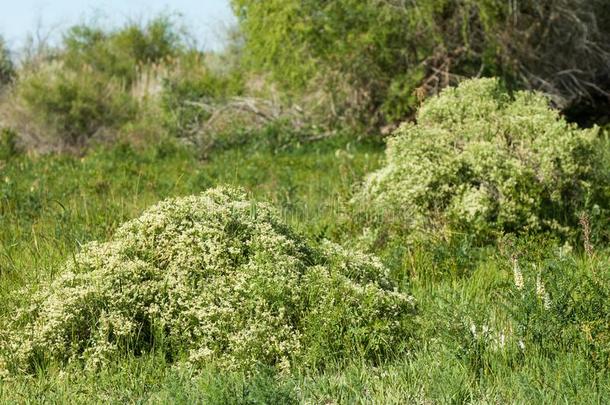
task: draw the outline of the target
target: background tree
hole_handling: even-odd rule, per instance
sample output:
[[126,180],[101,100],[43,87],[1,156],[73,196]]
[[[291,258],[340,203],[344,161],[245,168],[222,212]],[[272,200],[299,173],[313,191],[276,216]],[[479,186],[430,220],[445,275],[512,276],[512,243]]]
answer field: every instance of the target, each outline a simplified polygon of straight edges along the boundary
[[602,0],[579,0],[509,1],[435,0],[423,2],[400,0],[377,0],[364,2],[356,0],[317,1],[309,0],[271,0],[263,2],[251,0],[231,0],[246,41],[245,53],[250,66],[268,72],[285,88],[294,92],[310,91],[322,88],[332,95],[329,102],[331,115],[347,117],[355,121],[375,126],[395,122],[412,115],[419,99],[432,94],[464,77],[500,76],[510,88],[538,89],[550,95],[558,108],[569,109],[586,101],[588,107],[608,102],[609,87],[610,45],[609,4]]

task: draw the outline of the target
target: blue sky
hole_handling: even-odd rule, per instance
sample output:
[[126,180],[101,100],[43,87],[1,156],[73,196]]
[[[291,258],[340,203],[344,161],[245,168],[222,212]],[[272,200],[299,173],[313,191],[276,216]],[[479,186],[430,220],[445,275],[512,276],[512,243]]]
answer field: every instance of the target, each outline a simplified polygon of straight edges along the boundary
[[178,13],[182,15],[181,21],[196,38],[200,46],[205,49],[220,49],[222,45],[222,31],[235,22],[228,0],[63,0],[0,0],[0,33],[7,41],[10,47],[14,49],[20,47],[29,33],[35,32],[37,27],[42,26],[41,33],[51,33],[51,38],[57,39],[63,30],[72,25],[96,18],[105,25],[119,25],[127,20],[145,20],[164,12]]

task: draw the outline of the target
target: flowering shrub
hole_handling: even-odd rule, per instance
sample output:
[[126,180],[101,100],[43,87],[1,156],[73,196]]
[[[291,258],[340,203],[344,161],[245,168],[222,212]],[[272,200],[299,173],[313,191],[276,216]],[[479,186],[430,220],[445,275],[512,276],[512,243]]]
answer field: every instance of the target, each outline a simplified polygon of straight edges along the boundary
[[536,93],[520,91],[511,96],[502,90],[497,79],[467,80],[456,88],[450,88],[423,104],[417,116],[417,123],[404,123],[388,142],[385,167],[370,175],[354,201],[365,206],[372,206],[375,213],[408,230],[413,238],[429,232],[463,232],[480,237],[488,237],[496,232],[550,231],[562,235],[570,234],[578,223],[577,212],[582,209],[597,211],[607,207],[601,200],[600,188],[609,184],[595,150],[597,128],[582,130],[564,121],[557,112],[549,108],[547,99]]
[[390,351],[399,349],[408,334],[413,305],[411,297],[394,291],[383,266],[376,258],[347,250],[328,242],[313,248],[287,227],[267,204],[248,201],[242,191],[217,187],[199,195],[163,201],[120,227],[113,240],[105,243],[90,243],[66,263],[62,273],[49,288],[34,295],[30,307],[12,319],[3,340],[0,332],[0,350],[11,355],[4,359],[5,366],[28,371],[40,361],[72,362],[83,360],[86,366],[96,368],[121,353],[139,354],[153,349],[164,350],[168,359],[197,365],[212,361],[224,368],[248,370],[259,364],[272,365],[285,369],[295,366],[293,361],[316,366],[357,353],[373,359]]

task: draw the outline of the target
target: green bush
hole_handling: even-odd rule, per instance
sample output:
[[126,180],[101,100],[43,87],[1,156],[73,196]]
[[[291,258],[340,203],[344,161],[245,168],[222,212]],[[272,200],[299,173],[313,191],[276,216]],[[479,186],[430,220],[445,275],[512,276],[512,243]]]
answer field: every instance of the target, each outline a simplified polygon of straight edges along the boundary
[[450,88],[425,102],[419,110],[416,123],[404,123],[388,142],[385,166],[369,176],[355,200],[385,222],[410,233],[412,239],[427,234],[464,233],[485,239],[499,232],[531,232],[548,231],[564,236],[570,236],[578,226],[578,214],[583,209],[607,217],[608,204],[604,195],[608,188],[609,180],[599,152],[601,146],[597,128],[582,130],[564,121],[555,110],[549,108],[547,99],[536,93],[518,92],[511,96],[504,91],[496,78],[464,81],[458,88]]
[[251,66],[265,73],[269,72],[284,90],[292,93],[324,91],[332,95],[327,111],[359,123],[379,123],[381,108],[392,116],[408,111],[413,105],[401,107],[385,104],[393,102],[406,93],[409,97],[419,83],[412,80],[413,75],[419,75],[419,60],[413,59],[407,44],[417,41],[417,51],[429,49],[433,44],[433,36],[420,34],[420,28],[432,34],[427,28],[430,21],[427,17],[436,7],[425,3],[419,13],[413,13],[409,6],[400,7],[356,0],[345,0],[322,3],[312,1],[276,0],[261,2],[246,0],[233,0],[233,5],[245,39],[244,56]]
[[73,27],[64,35],[61,58],[67,69],[78,71],[84,66],[88,66],[93,70],[113,78],[122,80],[124,85],[129,86],[136,80],[138,73],[137,68],[141,65],[165,62],[177,56],[184,48],[183,38],[172,20],[167,17],[157,17],[144,26],[130,24],[117,30],[111,31],[88,25],[81,25]]
[[[34,143],[40,143],[46,146],[83,146],[90,137],[102,130],[112,130],[115,134],[128,123],[132,124],[128,129],[130,134],[143,131],[150,131],[151,127],[146,127],[143,119],[148,119],[149,111],[156,109],[156,104],[149,102],[161,80],[160,76],[174,64],[174,60],[185,51],[184,38],[171,19],[167,17],[159,17],[144,25],[129,24],[119,29],[107,30],[92,25],[81,25],[73,27],[66,33],[60,46],[48,55],[43,55],[21,68],[19,80],[14,87],[15,100],[9,100],[9,104],[14,104],[16,127],[27,127],[21,132],[29,134],[35,132],[31,137]],[[37,127],[31,130],[32,122]]]
[[231,0],[245,39],[244,55],[253,67],[272,74],[276,81],[292,92],[316,90],[321,87],[330,97],[328,112],[351,117],[366,125],[400,121],[411,115],[417,106],[417,94],[422,97],[431,94],[463,77],[493,76],[502,77],[506,84],[519,88],[538,89],[552,95],[555,102],[563,108],[599,97],[607,97],[608,82],[607,67],[610,60],[610,31],[608,2],[604,0],[527,0],[511,3],[493,1],[431,0],[425,2],[340,0],[326,2],[294,0]]
[[105,76],[86,67],[76,71],[66,69],[57,64],[49,64],[22,77],[16,90],[18,95],[35,119],[40,120],[45,125],[50,126],[51,132],[65,144],[74,145],[81,144],[102,128],[116,128],[133,117],[136,110],[136,104],[119,80]]
[[61,274],[50,287],[35,294],[28,308],[17,315],[0,335],[0,352],[8,356],[0,360],[0,366],[30,371],[48,361],[80,362],[95,368],[123,354],[138,355],[153,350],[162,351],[171,362],[183,360],[195,365],[207,365],[211,362],[230,369],[250,370],[262,364],[286,369],[298,364],[321,366],[358,354],[372,361],[403,348],[411,331],[413,303],[409,296],[396,292],[387,277],[387,271],[378,259],[328,243],[315,248],[290,230],[267,204],[250,201],[238,190],[215,188],[200,195],[166,200],[145,211],[141,216],[120,226],[111,242],[87,244],[74,258],[68,259]]

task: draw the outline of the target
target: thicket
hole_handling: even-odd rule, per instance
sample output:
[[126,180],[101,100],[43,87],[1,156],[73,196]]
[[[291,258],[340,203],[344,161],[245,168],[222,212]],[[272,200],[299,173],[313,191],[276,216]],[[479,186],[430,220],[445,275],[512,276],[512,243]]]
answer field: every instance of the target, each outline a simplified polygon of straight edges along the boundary
[[106,29],[93,25],[81,25],[73,27],[64,34],[61,44],[53,48],[48,47],[24,60],[19,70],[19,80],[14,82],[4,102],[3,121],[18,131],[22,142],[34,148],[44,145],[52,148],[63,147],[84,146],[94,137],[116,139],[126,125],[131,130],[139,125],[140,121],[150,119],[150,111],[156,108],[150,100],[159,90],[163,76],[186,50],[186,39],[176,23],[168,17],[161,16],[143,25],[131,23],[117,29]]
[[160,16],[144,25],[131,23],[116,30],[110,30],[90,25],[81,25],[73,27],[64,35],[63,42],[60,48],[60,58],[65,68],[77,71],[85,66],[108,77],[121,79],[124,85],[128,87],[136,80],[139,72],[137,68],[143,65],[171,62],[171,59],[177,57],[186,47],[183,35],[175,22],[168,17]]
[[508,89],[540,89],[571,119],[587,124],[607,120],[610,57],[607,2],[572,0],[509,3],[437,0],[422,3],[343,0],[323,3],[291,0],[257,2],[238,0],[232,1],[239,24],[223,54],[203,53],[191,45],[187,34],[173,18],[161,16],[145,24],[130,24],[110,30],[91,23],[69,28],[58,47],[32,56],[20,66],[1,113],[3,122],[18,132],[21,143],[34,147],[81,146],[90,144],[92,139],[134,138],[138,142],[171,136],[194,145],[205,155],[212,147],[261,141],[262,134],[284,133],[281,143],[297,143],[325,137],[344,130],[360,133],[365,129],[387,133],[399,122],[413,118],[421,101],[468,77],[498,76]]
[[327,119],[346,120],[374,127],[403,120],[414,114],[418,101],[465,77],[498,76],[508,87],[540,90],[551,96],[555,104],[563,109],[586,103],[590,109],[607,107],[610,85],[608,69],[610,62],[610,5],[604,0],[519,1],[515,2],[439,0],[422,2],[345,0],[326,2],[291,0],[273,0],[262,2],[250,0],[232,0],[244,38],[244,52],[246,59],[253,68],[272,73],[274,79],[287,91],[298,94],[322,90],[326,95]]
[[71,145],[83,145],[100,130],[118,130],[121,125],[135,118],[137,105],[120,78],[106,75],[84,64],[77,69],[66,69],[59,61],[42,65],[22,77],[15,91],[16,99],[22,101],[26,108],[25,112],[26,116],[39,122],[47,133],[41,135],[44,139],[53,143]]
[[110,242],[87,244],[78,255],[68,259],[58,278],[47,288],[43,288],[5,324],[0,337],[0,375],[21,371],[31,372],[52,362],[84,364],[95,370],[122,355],[139,355],[155,351],[163,353],[169,361],[184,362],[200,367],[213,363],[230,370],[252,370],[260,366],[275,366],[286,371],[302,366],[321,367],[356,355],[373,362],[404,349],[412,332],[414,303],[408,295],[399,293],[379,259],[326,242],[315,246],[292,231],[269,205],[248,200],[243,191],[216,187],[200,195],[166,200],[150,208],[139,217],[121,225]]
[[225,125],[226,129],[220,131],[217,124],[214,131],[204,128],[210,118],[233,99],[242,95],[244,90],[244,79],[231,55],[208,55],[194,47],[189,41],[188,35],[173,18],[160,16],[145,24],[130,23],[120,28],[108,29],[92,24],[83,24],[69,29],[58,46],[30,55],[19,68],[19,80],[13,83],[3,104],[3,121],[18,132],[22,142],[33,148],[70,148],[87,146],[93,140],[114,141],[118,138],[129,138],[136,143],[148,140],[169,137],[177,138],[205,147],[213,142],[217,132],[236,130],[239,125],[234,122]]
[[0,36],[0,87],[9,83],[12,81],[15,75],[15,70],[13,62],[9,51],[5,43],[4,39]]
[[172,21],[164,17],[159,17],[145,25],[129,24],[117,30],[107,30],[91,25],[82,25],[71,28],[64,34],[61,45],[25,61],[19,73],[19,79],[14,85],[8,99],[5,103],[8,116],[5,120],[20,132],[26,143],[33,143],[32,148],[44,143],[52,148],[66,146],[70,147],[86,145],[92,137],[111,134],[113,139],[124,125],[137,120],[142,101],[149,89],[143,89],[144,94],[137,94],[135,86],[142,73],[157,63],[168,63],[181,49],[181,38]]
[[574,236],[579,228],[579,215],[586,212],[593,216],[602,230],[608,214],[608,188],[610,181],[601,151],[603,147],[598,137],[598,128],[580,129],[561,118],[558,112],[550,108],[548,99],[537,93],[519,91],[511,95],[505,91],[497,79],[474,79],[443,91],[425,102],[418,111],[415,123],[404,123],[388,141],[385,166],[369,176],[353,201],[387,226],[401,228],[412,241],[426,234],[447,237],[464,234],[484,241],[505,232],[523,233],[548,232],[564,237]]

